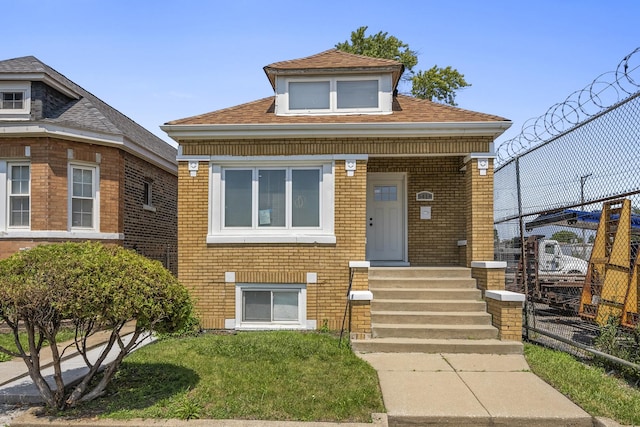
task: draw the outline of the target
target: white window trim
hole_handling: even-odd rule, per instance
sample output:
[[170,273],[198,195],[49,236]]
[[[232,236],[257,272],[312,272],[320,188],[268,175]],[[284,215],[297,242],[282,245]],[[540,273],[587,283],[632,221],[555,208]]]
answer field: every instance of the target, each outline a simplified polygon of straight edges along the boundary
[[[304,329],[310,329],[309,325],[306,318],[307,314],[306,304],[307,298],[306,284],[252,284],[242,283],[236,285],[235,300],[236,298],[235,311],[235,329],[240,330],[281,330]],[[298,322],[249,322],[243,321],[243,290],[252,291],[260,290],[265,291],[298,291]]]
[[[31,224],[31,217],[32,209],[31,204],[32,200],[31,193],[31,185],[32,181],[31,176],[31,166],[30,162],[20,161],[11,161],[6,163],[6,195],[5,199],[6,203],[6,230],[30,230]],[[11,166],[29,166],[29,179],[28,186],[29,188],[27,196],[29,197],[29,225],[25,226],[11,226],[10,223],[11,218],[10,205],[11,190],[10,190],[12,178],[11,173]]]
[[[98,165],[92,163],[76,162],[69,162],[67,174],[68,188],[68,230],[77,233],[92,233],[99,232],[100,228],[100,169]],[[93,225],[91,228],[87,227],[72,227],[72,211],[73,189],[73,168],[86,169],[92,170],[93,174],[93,198],[94,202],[93,207]]]
[[30,227],[9,227],[10,215],[10,205],[9,201],[10,193],[10,167],[16,165],[30,166],[29,195],[30,223],[31,225],[31,215],[32,211],[31,206],[31,165],[29,161],[25,160],[0,160],[0,204],[5,207],[0,209],[0,232],[3,236],[11,232],[18,232],[22,233],[30,231]]
[[[209,228],[206,242],[209,244],[242,243],[282,243],[305,244],[336,244],[334,229],[334,214],[335,186],[334,179],[335,167],[334,162],[318,161],[248,161],[242,162],[232,162],[210,163]],[[269,168],[295,168],[316,167],[321,168],[322,172],[320,195],[320,227],[314,228],[269,228],[265,229],[257,228],[227,228],[223,227],[224,215],[224,192],[222,178],[223,168],[251,169],[260,167]]]
[[23,92],[23,109],[4,109],[0,108],[0,120],[30,120],[31,94],[31,82],[0,82],[0,92]]
[[[335,115],[364,114],[390,114],[392,111],[392,102],[391,79],[391,75],[345,75],[341,76],[305,77],[285,77],[278,81],[282,88],[278,88],[276,98],[276,113],[279,115],[322,115],[326,114]],[[374,80],[378,81],[378,107],[372,108],[337,108],[337,81],[367,81]],[[330,95],[329,99],[330,107],[327,109],[289,109],[289,83],[294,82],[321,82],[319,81],[329,82],[330,88]]]

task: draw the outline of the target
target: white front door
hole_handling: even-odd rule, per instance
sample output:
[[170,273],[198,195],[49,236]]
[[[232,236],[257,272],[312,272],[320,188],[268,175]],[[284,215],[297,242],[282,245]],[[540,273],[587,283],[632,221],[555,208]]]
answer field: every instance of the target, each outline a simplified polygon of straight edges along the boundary
[[405,174],[383,173],[373,173],[367,175],[367,259],[371,261],[380,261],[401,262],[405,261],[405,220],[406,216],[405,207]]

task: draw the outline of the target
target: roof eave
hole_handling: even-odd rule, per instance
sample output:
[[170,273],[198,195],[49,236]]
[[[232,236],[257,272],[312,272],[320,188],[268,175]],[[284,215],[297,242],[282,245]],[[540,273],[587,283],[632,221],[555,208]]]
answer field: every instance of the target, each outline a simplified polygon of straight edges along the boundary
[[0,137],[52,137],[69,140],[119,148],[124,150],[159,167],[177,176],[177,164],[175,160],[169,160],[149,150],[126,137],[121,134],[114,134],[85,130],[49,123],[37,123],[31,122],[11,123],[1,122],[0,131]]
[[0,73],[0,81],[41,81],[72,99],[77,99],[81,98],[80,94],[55,79],[45,72],[27,72],[23,73]]
[[404,70],[404,66],[400,64],[398,65],[359,67],[336,67],[314,68],[301,68],[283,69],[273,68],[269,66],[262,67],[268,78],[273,89],[275,90],[275,85],[276,76],[300,76],[323,75],[321,76],[334,75],[365,74],[375,74],[392,73],[394,82],[395,89]]
[[404,137],[471,136],[490,136],[495,138],[499,136],[511,126],[512,121],[490,121],[488,122],[444,122],[378,123],[328,123],[282,124],[227,124],[205,125],[164,125],[160,128],[167,133],[171,138],[180,143],[191,140],[250,139],[282,139],[308,137]]

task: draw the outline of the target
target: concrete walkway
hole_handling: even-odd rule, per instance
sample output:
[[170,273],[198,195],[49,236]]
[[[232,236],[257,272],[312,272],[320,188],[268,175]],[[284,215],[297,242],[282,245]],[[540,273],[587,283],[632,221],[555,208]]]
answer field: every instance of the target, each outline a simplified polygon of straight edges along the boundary
[[389,425],[398,426],[436,425],[441,426],[592,426],[597,423],[591,416],[531,372],[523,355],[391,353],[368,353],[359,356],[371,364],[378,372]]
[[[372,414],[372,424],[309,423],[237,420],[135,420],[127,421],[105,420],[66,420],[34,416],[33,410],[10,420],[11,427],[42,426],[69,426],[80,427],[92,425],[103,426],[206,426],[252,427],[267,426],[309,427],[332,426],[372,427],[401,426],[572,426],[618,426],[613,421],[593,418],[531,372],[523,355],[444,354],[405,353],[360,353],[360,357],[368,362],[377,370],[387,414]],[[19,361],[0,363],[0,403],[39,402],[39,396],[28,375],[24,363]],[[68,381],[73,374],[79,378],[87,368],[77,356],[65,360],[64,365]],[[98,352],[107,334],[92,337],[94,349]]]

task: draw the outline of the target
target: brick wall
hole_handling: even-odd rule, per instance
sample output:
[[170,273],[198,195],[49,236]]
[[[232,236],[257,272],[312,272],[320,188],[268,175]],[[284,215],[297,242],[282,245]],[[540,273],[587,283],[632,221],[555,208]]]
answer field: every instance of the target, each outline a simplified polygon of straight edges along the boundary
[[[465,239],[466,234],[466,219],[461,207],[465,206],[465,175],[462,171],[462,157],[402,158],[375,158],[369,159],[368,172],[407,172],[408,238],[408,257],[411,265],[458,265],[460,256],[457,241]],[[422,191],[428,191],[434,194],[434,200],[429,202],[420,202],[416,200],[416,194]],[[420,206],[431,206],[431,220],[420,220]]]
[[[488,137],[441,138],[382,138],[290,140],[241,140],[190,141],[182,146],[184,155],[271,156],[339,154],[370,154],[369,162],[359,161],[355,177],[346,177],[343,161],[335,161],[335,232],[337,240],[336,245],[242,244],[206,244],[208,217],[209,173],[206,161],[201,163],[197,176],[191,177],[184,161],[179,166],[178,229],[178,272],[180,280],[190,289],[197,303],[197,309],[205,328],[224,328],[226,319],[235,319],[235,283],[225,283],[224,272],[237,273],[236,282],[267,283],[298,283],[306,272],[318,272],[318,283],[307,285],[307,318],[316,321],[319,328],[325,322],[332,329],[339,328],[342,320],[349,277],[348,261],[365,259],[366,223],[366,172],[407,172],[409,260],[412,265],[459,265],[461,259],[468,264],[477,257],[493,252],[493,194],[492,173],[482,181],[468,175],[478,171],[469,166],[464,172],[463,157],[471,152],[488,152],[492,139]],[[370,315],[368,303],[356,303],[351,306],[352,326],[357,334],[364,336],[370,332]],[[416,202],[415,193],[425,190],[435,193],[433,202]],[[460,255],[459,240],[469,239],[475,227],[479,228],[464,256]],[[432,206],[432,220],[419,220],[420,206]],[[468,197],[474,192],[480,192],[478,197]],[[438,154],[432,158],[416,156]],[[489,229],[489,244],[484,240]]]
[[480,175],[477,165],[477,159],[472,159],[467,162],[465,175],[466,185],[466,238],[467,242],[466,251],[466,262],[469,267],[473,261],[489,261],[494,259],[493,204],[493,160],[489,158],[489,165],[485,175]]
[[518,301],[500,301],[487,298],[487,311],[492,317],[492,323],[499,331],[499,338],[502,340],[517,341],[522,341],[522,302]]
[[235,285],[225,283],[224,272],[233,272],[237,274],[236,282],[269,283],[304,283],[306,272],[315,272],[318,276],[318,283],[307,285],[307,320],[316,320],[318,327],[325,322],[330,329],[340,328],[345,306],[349,275],[348,263],[352,260],[364,260],[366,225],[366,162],[358,162],[355,176],[347,178],[344,168],[344,161],[335,161],[335,226],[336,244],[328,245],[254,244],[206,244],[208,217],[208,191],[209,177],[207,163],[202,163],[196,177],[191,177],[184,162],[179,165],[178,230],[178,274],[180,279],[191,291],[197,303],[197,309],[205,328],[223,328],[225,319],[235,318]]
[[[126,152],[124,156],[124,183],[123,188],[124,208],[123,220],[125,237],[124,246],[135,250],[149,258],[157,260],[177,275],[177,176],[144,161]],[[145,182],[150,183],[152,190],[152,206],[143,207]]]
[[396,155],[464,155],[476,152],[481,153],[490,151],[491,137],[436,137],[432,138],[349,138],[348,140],[336,138],[297,139],[276,139],[272,140],[254,139],[232,140],[189,140],[187,144],[182,145],[184,155],[218,155],[241,156],[276,155],[320,155],[343,154]]
[[[29,161],[31,166],[31,231],[69,231],[68,214],[68,166],[70,162],[99,166],[100,212],[100,233],[124,233],[124,205],[125,184],[124,152],[116,148],[51,138],[11,138],[0,139],[0,159]],[[60,241],[60,239],[45,238],[33,239],[5,239],[0,239],[0,257],[5,257],[20,249],[42,243]],[[175,239],[175,231],[171,234],[163,228],[162,239]],[[173,177],[174,183],[172,189],[175,204],[176,178]],[[25,156],[25,146],[30,146],[30,157]],[[158,182],[164,182],[165,178],[158,172]],[[175,210],[168,201],[165,208]],[[68,159],[70,149],[73,154],[73,159]],[[108,240],[112,243],[123,243],[118,241]],[[155,176],[153,172],[149,172],[149,176]],[[173,219],[175,229],[175,213]]]

